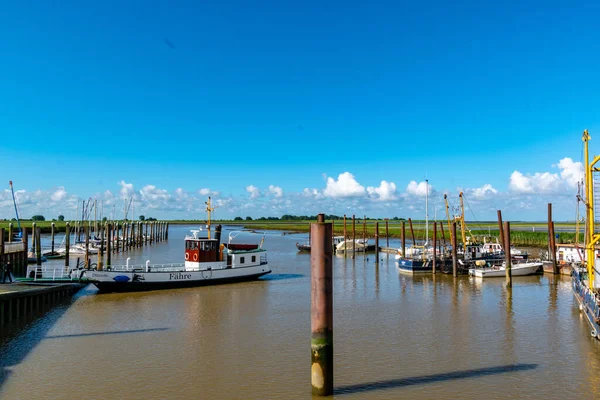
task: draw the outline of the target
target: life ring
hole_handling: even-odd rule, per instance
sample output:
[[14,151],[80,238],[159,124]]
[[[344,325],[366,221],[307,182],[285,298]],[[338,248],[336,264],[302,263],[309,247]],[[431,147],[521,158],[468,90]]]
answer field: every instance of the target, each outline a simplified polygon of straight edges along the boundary
[[196,261],[194,262],[198,261],[198,254],[194,254],[193,257],[193,261]]
[[189,253],[185,253],[185,260],[188,261],[189,259]]

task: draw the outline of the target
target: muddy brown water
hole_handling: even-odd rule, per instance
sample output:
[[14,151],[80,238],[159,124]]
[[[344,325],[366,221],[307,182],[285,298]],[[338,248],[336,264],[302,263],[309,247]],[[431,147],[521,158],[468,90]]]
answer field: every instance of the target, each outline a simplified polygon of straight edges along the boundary
[[[4,334],[0,346],[0,398],[5,399],[191,399],[310,399],[310,255],[296,252],[295,243],[304,241],[307,235],[284,235],[280,232],[266,232],[265,244],[273,273],[258,281],[197,288],[122,294],[98,294],[93,286],[88,286],[73,299],[24,326]],[[335,398],[346,399],[571,399],[591,399],[600,397],[600,344],[590,337],[590,328],[580,315],[567,277],[515,277],[512,292],[506,292],[503,279],[454,278],[445,275],[409,277],[398,272],[392,255],[381,254],[378,267],[373,253],[352,258],[334,257],[334,308]],[[116,262],[130,256],[130,263],[183,261],[183,237],[191,227],[171,226],[169,241],[114,257]],[[259,243],[261,236],[243,232],[238,238]]]

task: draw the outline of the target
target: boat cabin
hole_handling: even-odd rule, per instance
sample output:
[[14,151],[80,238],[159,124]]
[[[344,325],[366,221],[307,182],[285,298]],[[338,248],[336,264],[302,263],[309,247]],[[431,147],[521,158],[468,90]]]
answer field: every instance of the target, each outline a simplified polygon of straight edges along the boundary
[[471,244],[466,246],[464,254],[464,258],[467,260],[472,259],[476,259],[481,258],[483,254],[482,251],[481,247],[478,245]]
[[215,239],[186,239],[185,244],[185,262],[196,262],[200,263],[205,262],[211,262],[220,261],[219,241]]

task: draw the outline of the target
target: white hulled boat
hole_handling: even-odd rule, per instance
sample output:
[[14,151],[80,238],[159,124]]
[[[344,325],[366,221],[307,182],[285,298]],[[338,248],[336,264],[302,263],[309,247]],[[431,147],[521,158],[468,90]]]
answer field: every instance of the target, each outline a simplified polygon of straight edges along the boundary
[[[528,262],[524,263],[517,263],[511,265],[511,276],[521,276],[532,275],[537,273],[542,269],[543,263],[541,262]],[[500,277],[506,277],[506,269],[504,264],[501,266],[485,268],[473,268],[469,269],[469,275],[481,278]]]

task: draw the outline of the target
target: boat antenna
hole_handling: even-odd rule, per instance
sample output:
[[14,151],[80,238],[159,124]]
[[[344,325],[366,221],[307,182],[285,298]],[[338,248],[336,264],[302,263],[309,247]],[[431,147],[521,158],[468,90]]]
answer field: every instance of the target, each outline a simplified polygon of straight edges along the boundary
[[206,207],[207,215],[207,238],[210,239],[210,232],[211,216],[211,212],[215,210],[216,207],[211,207],[211,197],[209,196],[207,201],[204,203],[208,206]]
[[[15,210],[18,228],[18,232],[17,236],[18,238],[22,238],[22,233],[20,225],[20,221],[16,203],[15,196],[14,192],[13,185],[12,181],[9,181],[9,183],[12,195],[14,208]],[[12,240],[12,238],[9,239]]]

